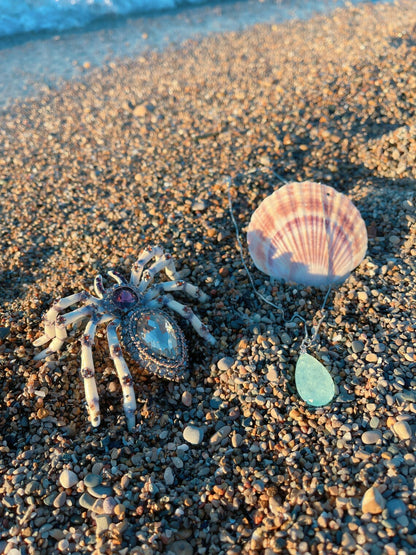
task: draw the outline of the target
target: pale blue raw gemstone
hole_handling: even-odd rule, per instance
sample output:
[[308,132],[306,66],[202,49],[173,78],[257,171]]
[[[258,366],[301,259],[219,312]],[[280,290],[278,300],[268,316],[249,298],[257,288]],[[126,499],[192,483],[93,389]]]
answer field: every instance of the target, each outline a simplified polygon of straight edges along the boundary
[[297,361],[295,373],[295,381],[298,392],[301,398],[310,405],[317,407],[328,404],[332,399],[335,392],[334,383],[328,371],[320,362],[310,355],[306,353],[302,353]]
[[178,343],[175,331],[169,320],[161,314],[154,314],[144,313],[137,322],[137,333],[143,343],[152,349],[156,354],[171,358],[175,358],[178,354]]

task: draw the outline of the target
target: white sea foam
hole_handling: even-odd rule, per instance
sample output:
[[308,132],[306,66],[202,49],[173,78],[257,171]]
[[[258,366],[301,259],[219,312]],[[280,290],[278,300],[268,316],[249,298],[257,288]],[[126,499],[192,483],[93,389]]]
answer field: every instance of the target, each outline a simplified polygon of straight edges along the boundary
[[124,16],[135,13],[147,13],[151,11],[156,12],[191,4],[200,4],[205,0],[18,0],[0,0],[0,37],[30,32],[46,31],[55,32],[61,32],[67,29],[82,27],[98,18],[106,16]]

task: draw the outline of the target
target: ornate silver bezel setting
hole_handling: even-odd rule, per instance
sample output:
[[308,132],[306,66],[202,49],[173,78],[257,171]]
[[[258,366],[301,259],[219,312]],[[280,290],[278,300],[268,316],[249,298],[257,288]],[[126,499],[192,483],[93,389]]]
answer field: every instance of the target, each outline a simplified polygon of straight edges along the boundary
[[[187,363],[187,354],[186,343],[183,332],[177,323],[170,315],[163,311],[138,307],[133,309],[121,319],[120,330],[120,335],[121,343],[129,353],[132,359],[139,363],[147,370],[161,377],[173,380],[178,380]],[[157,353],[137,337],[136,329],[137,325],[144,315],[155,316],[161,316],[167,320],[172,327],[177,344],[177,356],[170,357]]]

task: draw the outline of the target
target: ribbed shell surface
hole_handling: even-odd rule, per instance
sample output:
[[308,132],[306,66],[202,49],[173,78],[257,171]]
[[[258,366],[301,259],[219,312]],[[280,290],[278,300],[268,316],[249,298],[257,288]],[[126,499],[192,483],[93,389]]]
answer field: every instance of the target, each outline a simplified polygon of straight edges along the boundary
[[257,268],[272,277],[311,286],[325,286],[345,280],[353,269],[363,260],[367,249],[367,233],[365,224],[358,210],[345,195],[328,186],[312,182],[294,183],[285,185],[263,200],[251,217],[247,234],[249,252]]

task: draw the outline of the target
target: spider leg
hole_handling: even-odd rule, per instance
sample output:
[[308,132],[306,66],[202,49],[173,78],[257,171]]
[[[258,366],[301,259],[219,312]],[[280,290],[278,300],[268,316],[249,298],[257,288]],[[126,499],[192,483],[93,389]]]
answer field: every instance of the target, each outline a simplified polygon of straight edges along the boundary
[[52,306],[43,317],[44,325],[44,335],[33,342],[35,346],[39,346],[47,342],[48,339],[53,339],[56,335],[56,321],[58,316],[61,311],[78,302],[86,301],[86,305],[94,304],[99,305],[99,299],[96,299],[86,291],[81,291],[81,292],[65,297],[54,302]]
[[210,334],[206,325],[201,322],[199,318],[195,315],[190,307],[182,304],[171,298],[171,297],[167,295],[165,296],[161,296],[147,304],[152,308],[159,308],[162,306],[166,306],[179,314],[189,321],[199,335],[211,344],[215,344],[216,342],[215,338]]
[[97,275],[94,280],[94,289],[96,294],[98,298],[102,299],[105,293],[105,288],[102,282],[102,277],[101,275]]
[[112,319],[111,315],[107,314],[100,317],[95,313],[92,312],[91,319],[87,324],[83,335],[81,339],[81,367],[80,371],[84,384],[85,396],[89,415],[92,426],[97,427],[100,423],[100,416],[99,399],[95,377],[95,372],[92,354],[92,346],[94,343],[95,334],[97,326]]
[[[59,299],[53,303],[51,307],[46,313],[43,317],[44,327],[44,336],[49,339],[53,339],[55,336],[55,321],[59,313],[60,312],[71,305],[84,300],[88,298],[89,294],[85,291],[83,291],[78,293]],[[38,346],[46,342],[43,336],[34,342],[34,346]]]
[[94,378],[95,372],[92,354],[92,347],[94,340],[96,329],[99,319],[94,314],[86,326],[84,333],[81,339],[81,368],[80,372],[84,383],[85,397],[89,415],[92,426],[97,427],[100,423],[100,413],[98,393],[95,377]]
[[55,337],[51,340],[51,338],[45,335],[36,340],[35,346],[40,346],[46,343],[46,342],[51,341],[49,346],[45,349],[36,355],[35,354],[34,360],[40,360],[55,352],[59,351],[63,344],[67,336],[67,334],[65,326],[55,326]]
[[163,282],[153,287],[144,295],[144,302],[151,300],[160,295],[164,292],[177,291],[182,291],[192,297],[198,299],[202,302],[208,301],[208,296],[198,287],[191,284],[182,280],[175,280],[177,281]]
[[[156,273],[164,269],[168,278],[173,280],[178,278],[178,274],[177,274],[173,259],[169,253],[164,254],[162,247],[149,247],[149,248],[141,252],[138,259],[132,268],[130,283],[137,286],[140,282],[140,288],[146,289],[149,279],[151,280]],[[142,275],[144,267],[152,258],[155,258],[155,264],[147,271],[151,273],[145,280],[145,284],[142,284]],[[159,262],[162,258],[164,262],[159,266]]]
[[[153,271],[153,275],[154,275],[164,269],[167,277],[171,280],[178,279],[178,274],[175,266],[173,256],[169,253],[165,253],[163,256],[164,263],[160,265],[158,259],[152,267]],[[159,267],[155,267],[159,264]]]
[[126,284],[128,283],[126,279],[119,273],[118,272],[113,270],[108,272],[108,275],[114,279],[118,284],[123,285],[121,284]]
[[107,327],[107,335],[110,352],[123,392],[123,406],[126,417],[128,430],[132,430],[135,425],[135,420],[136,400],[133,385],[133,381],[132,377],[122,353],[116,330],[119,323],[119,320],[113,320]]
[[158,258],[151,267],[144,271],[142,275],[142,278],[138,286],[139,292],[144,292],[153,280],[155,275],[164,269],[167,276],[171,279],[178,279],[178,275],[175,268],[173,260],[170,254],[164,254]]
[[[34,360],[40,360],[51,354],[60,350],[67,336],[66,327],[76,322],[81,319],[92,315],[95,311],[94,306],[87,305],[70,312],[63,315],[57,313],[54,322],[50,323],[46,320],[45,325],[45,335],[39,338],[34,342],[34,346],[40,346],[51,340],[51,342],[49,346],[34,357]],[[52,311],[56,312],[56,308],[53,308],[47,313],[46,318]]]
[[163,249],[160,247],[148,247],[139,254],[137,261],[133,264],[131,273],[130,282],[131,284],[136,285],[140,282],[143,270],[145,266],[152,258],[156,257],[160,257],[163,253]]

